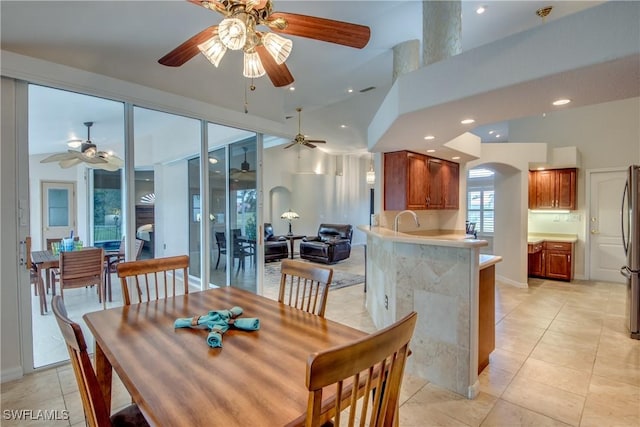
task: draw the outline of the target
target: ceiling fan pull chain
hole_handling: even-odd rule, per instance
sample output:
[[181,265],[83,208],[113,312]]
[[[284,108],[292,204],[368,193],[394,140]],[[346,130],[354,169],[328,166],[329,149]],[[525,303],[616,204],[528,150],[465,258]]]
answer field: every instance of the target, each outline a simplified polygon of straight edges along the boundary
[[244,113],[247,114],[248,114],[248,102],[247,93],[247,89],[246,85],[242,85],[244,86]]

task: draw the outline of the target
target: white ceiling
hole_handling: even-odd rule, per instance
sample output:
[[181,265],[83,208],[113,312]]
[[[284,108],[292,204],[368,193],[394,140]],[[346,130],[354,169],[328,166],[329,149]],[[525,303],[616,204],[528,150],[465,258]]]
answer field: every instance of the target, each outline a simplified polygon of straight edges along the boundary
[[[163,67],[156,60],[205,27],[220,22],[219,14],[183,1],[4,1],[0,3],[2,49],[125,80],[210,103],[239,112],[243,111],[246,80],[242,75],[241,55],[229,51],[217,70],[201,54],[179,68]],[[285,88],[274,88],[266,76],[255,81],[256,91],[248,93],[249,113],[283,123],[288,115],[292,138],[297,130],[295,107],[303,106],[302,130],[313,139],[327,139],[326,150],[332,152],[362,152],[366,150],[366,129],[391,84],[393,46],[407,40],[422,39],[422,1],[308,1],[274,0],[274,10],[323,17],[367,25],[371,28],[371,40],[364,49],[360,50],[293,36],[293,51],[287,63],[295,79],[295,92]],[[554,9],[546,22],[604,3],[599,1],[470,1],[462,1],[462,45],[464,51],[543,24],[535,12],[538,8],[553,5]],[[100,106],[71,102],[53,112],[44,97],[36,103],[43,112],[30,125],[31,152],[52,152],[51,140],[62,144],[74,135],[86,136],[85,121],[95,121],[92,137],[108,140],[122,135],[121,122],[101,112]],[[486,140],[508,140],[508,127],[497,119],[495,124],[486,124],[475,131]],[[476,15],[475,10],[480,3],[488,7],[484,15]],[[489,130],[499,131],[501,139],[489,134]],[[376,88],[364,94],[358,91],[369,87]]]

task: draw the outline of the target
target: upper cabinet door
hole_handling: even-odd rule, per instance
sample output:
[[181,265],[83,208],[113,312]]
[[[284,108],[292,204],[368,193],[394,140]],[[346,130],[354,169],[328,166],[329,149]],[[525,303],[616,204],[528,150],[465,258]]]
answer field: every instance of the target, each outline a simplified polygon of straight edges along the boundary
[[424,209],[428,208],[428,190],[430,179],[430,177],[426,161],[426,156],[414,153],[410,153],[407,155],[408,165],[408,173],[407,177],[408,181],[407,192],[407,200],[406,209]]
[[429,186],[427,200],[427,209],[440,209],[444,208],[444,176],[443,178],[444,170],[444,161],[434,158],[428,158],[427,162],[429,178]]
[[444,175],[444,195],[445,199],[444,204],[444,209],[459,209],[459,165],[456,163],[447,161],[445,164]]
[[576,209],[576,169],[562,169],[556,171],[556,208],[573,210]]
[[551,209],[555,208],[555,171],[551,170],[545,170],[543,171],[538,171],[534,172],[536,176],[536,200],[535,209]]

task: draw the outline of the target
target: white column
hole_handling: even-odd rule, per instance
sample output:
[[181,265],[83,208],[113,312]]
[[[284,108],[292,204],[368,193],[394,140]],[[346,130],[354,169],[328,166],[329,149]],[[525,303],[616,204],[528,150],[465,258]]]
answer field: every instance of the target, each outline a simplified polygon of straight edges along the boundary
[[393,83],[399,75],[408,73],[417,69],[420,67],[420,40],[409,40],[404,42],[400,43],[393,47]]
[[424,1],[423,3],[423,60],[425,66],[442,60],[461,53],[461,0],[449,1]]

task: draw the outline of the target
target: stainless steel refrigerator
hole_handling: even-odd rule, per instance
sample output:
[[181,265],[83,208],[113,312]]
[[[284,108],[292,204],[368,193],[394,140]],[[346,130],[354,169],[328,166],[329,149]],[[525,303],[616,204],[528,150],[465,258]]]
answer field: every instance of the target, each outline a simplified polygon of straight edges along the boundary
[[622,224],[622,235],[623,245],[627,259],[626,265],[621,268],[621,274],[627,278],[627,291],[626,312],[631,338],[640,339],[640,166],[634,165],[629,167],[627,180],[623,194],[621,222]]

